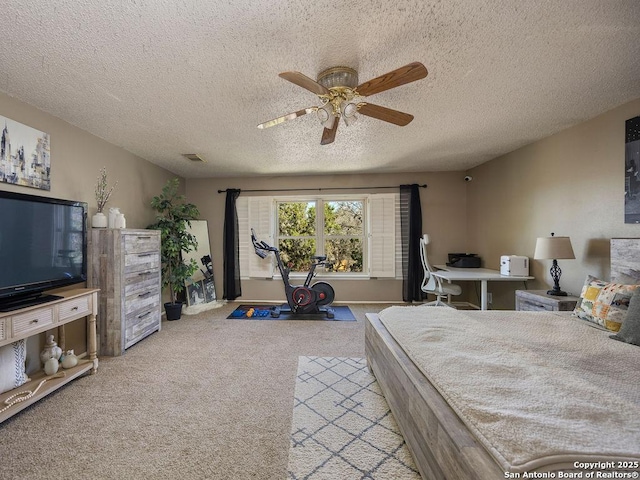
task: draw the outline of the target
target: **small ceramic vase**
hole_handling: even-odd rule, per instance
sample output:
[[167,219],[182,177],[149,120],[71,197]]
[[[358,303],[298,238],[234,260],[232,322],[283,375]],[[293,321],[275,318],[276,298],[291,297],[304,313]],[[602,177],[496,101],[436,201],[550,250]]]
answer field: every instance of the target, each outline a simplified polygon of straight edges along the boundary
[[57,359],[55,358],[50,358],[45,362],[44,369],[46,375],[53,375],[58,371],[59,367],[59,363]]
[[50,334],[47,338],[47,341],[43,350],[40,354],[40,359],[44,365],[48,359],[53,358],[57,361],[59,360],[62,354],[62,350],[57,344],[54,340],[54,336]]
[[92,227],[95,228],[106,228],[108,224],[108,220],[106,216],[103,212],[99,212],[92,216]]
[[78,361],[78,360],[75,354],[74,355],[74,350],[68,350],[62,361],[62,367],[65,369],[71,368],[77,365]]

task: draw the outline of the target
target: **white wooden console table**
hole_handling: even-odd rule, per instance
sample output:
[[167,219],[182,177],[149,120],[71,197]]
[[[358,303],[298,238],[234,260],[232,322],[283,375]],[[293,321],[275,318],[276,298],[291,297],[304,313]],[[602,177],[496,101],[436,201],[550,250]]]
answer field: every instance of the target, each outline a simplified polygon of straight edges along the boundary
[[[58,332],[57,343],[65,352],[65,324],[85,317],[87,324],[87,353],[78,356],[79,360],[77,366],[67,369],[61,369],[57,372],[65,375],[59,378],[50,378],[39,389],[36,394],[26,400],[17,403],[0,413],[0,423],[59,388],[85,373],[96,373],[98,366],[96,332],[97,296],[99,289],[77,288],[63,291],[47,292],[62,297],[53,301],[8,312],[0,312],[0,346],[57,328]],[[0,410],[6,406],[5,400],[19,392],[34,391],[47,376],[41,368],[38,372],[29,375],[30,381],[15,389],[0,394]]]

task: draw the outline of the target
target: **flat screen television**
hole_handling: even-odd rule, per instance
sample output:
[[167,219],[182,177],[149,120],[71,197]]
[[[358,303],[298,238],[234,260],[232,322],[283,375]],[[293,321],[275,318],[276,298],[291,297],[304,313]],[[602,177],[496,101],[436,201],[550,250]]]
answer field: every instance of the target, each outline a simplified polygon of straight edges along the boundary
[[4,191],[0,191],[0,311],[8,311],[48,301],[56,297],[49,295],[43,295],[44,291],[87,281],[87,204],[83,202],[58,199]]

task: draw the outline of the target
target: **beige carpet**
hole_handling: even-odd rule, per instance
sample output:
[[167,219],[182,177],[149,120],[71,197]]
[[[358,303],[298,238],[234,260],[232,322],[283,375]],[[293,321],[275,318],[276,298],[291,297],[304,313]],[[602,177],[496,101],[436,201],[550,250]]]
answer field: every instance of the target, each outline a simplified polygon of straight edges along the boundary
[[99,479],[286,479],[295,381],[299,356],[364,357],[364,313],[381,311],[387,305],[350,305],[357,322],[259,321],[225,320],[236,304],[231,304],[172,322],[163,321],[162,330],[127,350],[123,357],[101,357],[98,373],[75,381],[0,425],[0,479],[86,478]]
[[356,479],[385,480],[419,480],[420,476],[394,418],[374,376],[369,372],[365,358],[357,358],[300,356],[296,382],[291,443],[289,453],[288,476],[291,480]]

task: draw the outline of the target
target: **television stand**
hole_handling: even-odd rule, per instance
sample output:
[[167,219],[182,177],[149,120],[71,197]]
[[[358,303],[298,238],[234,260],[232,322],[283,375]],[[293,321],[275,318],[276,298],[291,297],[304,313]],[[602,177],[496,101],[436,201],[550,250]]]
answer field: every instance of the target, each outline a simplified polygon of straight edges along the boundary
[[41,293],[23,297],[7,302],[0,303],[0,312],[9,312],[32,306],[38,305],[56,300],[62,299],[63,297],[57,295],[45,294]]
[[[93,374],[97,372],[98,365],[96,331],[97,299],[98,289],[86,288],[76,288],[68,290],[55,292],[58,299],[37,305],[28,306],[8,313],[0,313],[0,346],[8,345],[16,341],[57,329],[57,342],[61,349],[65,351],[65,324],[84,318],[86,322],[86,352],[77,355],[79,359],[77,366],[67,369],[60,369],[55,376],[47,376],[41,367],[36,373],[27,372],[31,380],[17,388],[0,394],[0,423],[76,378],[87,373]],[[28,397],[21,401],[14,402],[16,394],[26,393],[20,397]],[[26,392],[34,392],[29,397]]]

